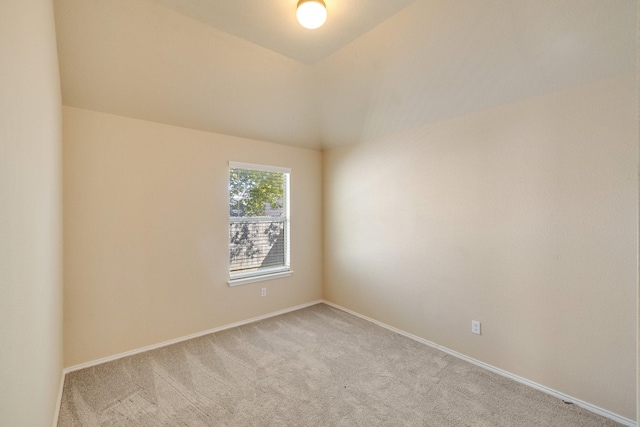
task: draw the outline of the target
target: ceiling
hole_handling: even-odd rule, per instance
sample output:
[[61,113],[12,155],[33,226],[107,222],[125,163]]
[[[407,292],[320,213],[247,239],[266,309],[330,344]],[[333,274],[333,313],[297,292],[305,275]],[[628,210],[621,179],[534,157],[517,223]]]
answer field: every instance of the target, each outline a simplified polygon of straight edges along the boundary
[[295,17],[297,0],[262,1],[258,0],[209,1],[197,0],[152,0],[157,3],[206,24],[306,64],[313,64],[335,52],[393,15],[414,0],[325,0],[328,12],[328,19],[325,25],[318,29],[311,31],[300,26]]
[[596,80],[636,71],[637,0],[482,0],[326,0],[329,16],[325,26],[313,31],[300,28],[295,20],[295,0],[54,0],[63,101],[65,105],[207,131],[314,149],[328,148],[373,139],[389,134]]

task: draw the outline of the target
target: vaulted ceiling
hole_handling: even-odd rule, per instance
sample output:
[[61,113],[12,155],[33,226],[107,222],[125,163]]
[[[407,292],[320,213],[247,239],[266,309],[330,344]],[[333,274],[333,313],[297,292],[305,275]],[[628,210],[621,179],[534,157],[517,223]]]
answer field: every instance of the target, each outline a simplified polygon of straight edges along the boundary
[[301,28],[294,19],[297,0],[55,0],[56,22],[63,95],[63,104],[162,123],[316,149],[358,142],[595,80],[635,71],[637,0],[393,0],[326,0],[329,16],[326,26],[312,31]]
[[322,28],[316,31],[310,31],[302,27],[296,20],[295,13],[297,1],[262,1],[250,0],[218,1],[176,0],[152,0],[158,3],[210,26],[221,30],[306,64],[313,64],[334,53],[396,13],[414,0],[324,0],[330,12],[330,18]]

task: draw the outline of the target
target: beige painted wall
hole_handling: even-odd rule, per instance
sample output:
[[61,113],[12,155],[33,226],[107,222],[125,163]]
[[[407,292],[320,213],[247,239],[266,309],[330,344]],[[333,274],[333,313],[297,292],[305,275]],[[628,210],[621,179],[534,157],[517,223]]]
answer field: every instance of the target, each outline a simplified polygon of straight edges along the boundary
[[62,374],[62,328],[61,151],[61,103],[52,2],[48,0],[30,1],[11,0],[0,3],[0,110],[0,424],[8,426],[43,426],[52,424]]
[[[638,363],[636,372],[637,376],[637,382],[636,397],[639,402],[640,400],[640,263],[639,261],[638,280],[637,303],[637,313],[638,317],[637,332],[637,359]],[[638,31],[636,43],[637,52],[636,81],[636,86],[638,113],[637,120],[638,118],[639,135],[640,133],[640,32]],[[637,26],[640,31],[640,3],[640,2],[637,2]],[[637,403],[636,408],[637,416],[636,420],[640,420],[640,403]],[[640,258],[640,238],[639,240],[638,254]],[[640,193],[639,196],[639,203],[638,208],[640,212]],[[640,182],[640,173],[638,178]],[[637,142],[640,143],[640,138]],[[640,157],[639,160],[639,165],[640,163]]]
[[[63,106],[64,142],[64,190],[65,366],[71,366],[321,299],[322,272],[321,263],[321,168],[321,152],[193,130]],[[227,189],[229,160],[292,168],[291,183],[291,263],[294,273],[291,277],[234,287],[228,287],[228,210]],[[267,297],[260,297],[261,287],[267,287]]]
[[[324,293],[325,299],[502,369],[634,420],[636,416],[636,316],[638,200],[638,132],[636,106],[635,74],[573,88],[403,132],[378,140],[330,150],[324,158]],[[473,335],[470,330],[471,319],[482,321],[482,336]]]

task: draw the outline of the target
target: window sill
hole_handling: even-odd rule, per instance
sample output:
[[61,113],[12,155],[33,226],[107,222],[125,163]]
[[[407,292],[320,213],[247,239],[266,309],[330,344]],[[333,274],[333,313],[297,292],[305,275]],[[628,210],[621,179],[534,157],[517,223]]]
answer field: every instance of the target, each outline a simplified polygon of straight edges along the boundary
[[285,271],[275,272],[271,273],[267,273],[253,276],[245,277],[232,278],[227,282],[230,287],[236,286],[263,281],[271,280],[291,276],[294,272],[291,270],[287,270]]

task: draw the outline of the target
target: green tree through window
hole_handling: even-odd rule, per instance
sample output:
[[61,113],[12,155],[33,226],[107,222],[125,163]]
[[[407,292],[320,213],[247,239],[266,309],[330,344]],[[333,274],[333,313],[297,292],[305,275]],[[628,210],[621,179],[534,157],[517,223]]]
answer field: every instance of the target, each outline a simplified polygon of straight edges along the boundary
[[230,168],[230,216],[235,217],[246,217],[267,216],[266,210],[267,206],[272,210],[282,210],[284,193],[284,173],[273,172],[236,168]]

